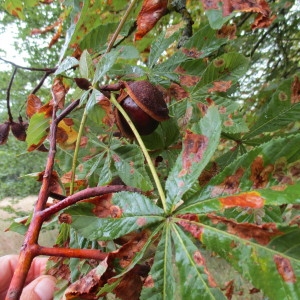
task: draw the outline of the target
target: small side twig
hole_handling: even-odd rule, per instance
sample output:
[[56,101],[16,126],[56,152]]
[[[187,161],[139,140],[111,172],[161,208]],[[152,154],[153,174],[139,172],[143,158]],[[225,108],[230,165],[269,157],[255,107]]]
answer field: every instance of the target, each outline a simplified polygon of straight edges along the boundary
[[6,93],[7,113],[8,111],[9,121],[12,122],[13,120],[13,118],[10,107],[10,93],[11,89],[14,79],[15,76],[17,71],[17,67],[14,67],[14,70],[9,83]]

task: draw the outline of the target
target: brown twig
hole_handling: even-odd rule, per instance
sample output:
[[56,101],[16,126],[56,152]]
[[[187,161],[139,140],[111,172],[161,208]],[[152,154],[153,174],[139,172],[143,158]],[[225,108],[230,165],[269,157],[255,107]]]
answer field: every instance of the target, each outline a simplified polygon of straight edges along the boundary
[[54,70],[46,71],[45,72],[45,73],[38,84],[33,90],[31,93],[32,94],[36,94],[39,89],[41,88],[44,83],[44,82],[47,78],[49,76],[53,73],[55,72],[55,68]]
[[14,63],[5,59],[0,57],[0,60],[15,67],[19,69],[22,69],[32,71],[34,71],[49,72],[53,73],[55,72],[57,68],[56,67],[54,68],[43,68],[27,67],[21,66]]
[[17,71],[17,67],[14,67],[14,70],[9,83],[6,93],[7,113],[8,111],[9,121],[12,122],[13,122],[13,118],[10,107],[10,93],[11,89],[14,79],[15,75]]

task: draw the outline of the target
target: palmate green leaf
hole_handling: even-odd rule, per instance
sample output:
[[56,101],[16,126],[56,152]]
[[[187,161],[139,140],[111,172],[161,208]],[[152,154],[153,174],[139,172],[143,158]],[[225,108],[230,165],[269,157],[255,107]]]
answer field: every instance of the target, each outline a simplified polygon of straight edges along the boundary
[[24,5],[22,1],[20,0],[5,0],[1,5],[7,12],[14,16],[19,18],[23,20],[25,17],[23,12],[24,10]]
[[140,149],[137,145],[132,144],[132,145],[121,146],[111,151],[111,153],[114,164],[118,172],[118,174],[122,180],[126,185],[138,188],[143,191],[147,191],[153,189],[152,183],[146,171],[144,161],[144,157]]
[[141,293],[140,300],[166,300],[173,299],[175,294],[176,286],[175,278],[173,270],[172,248],[170,227],[171,225],[170,223],[166,223],[163,231],[158,245],[156,251],[153,264],[143,289]]
[[281,84],[273,95],[270,101],[267,101],[260,114],[260,117],[258,118],[250,129],[249,133],[244,136],[242,140],[247,140],[252,138],[262,133],[268,132],[272,132],[284,127],[290,123],[294,122],[299,120],[300,108],[300,103],[293,103],[292,98],[292,84],[295,79],[290,77]]
[[232,18],[233,14],[231,14],[228,16],[224,17],[221,9],[218,10],[214,9],[210,9],[205,11],[210,24],[211,28],[216,29],[220,29],[226,22]]
[[26,142],[29,150],[33,150],[34,149],[44,141],[48,134],[48,130],[50,125],[50,116],[47,116],[45,113],[41,112],[43,113],[38,113],[34,114],[30,120],[30,122],[27,131]]
[[230,134],[241,133],[247,132],[249,130],[247,125],[244,119],[242,114],[237,114],[238,109],[240,109],[240,105],[236,102],[231,99],[224,97],[223,97],[216,95],[211,95],[210,98],[218,105],[222,122],[223,128],[222,127],[222,132]]
[[108,53],[105,53],[101,58],[99,62],[96,67],[95,75],[93,80],[93,84],[97,82],[102,79],[102,78],[110,69],[116,61],[118,57],[119,53],[119,51],[112,51]]
[[[202,188],[189,199],[185,201],[185,204],[191,204],[202,200],[214,198],[223,194],[233,193],[237,193],[241,191],[247,191],[262,188],[261,184],[264,184],[266,188],[274,186],[274,191],[282,180],[288,180],[288,182],[295,182],[300,178],[296,173],[292,175],[293,169],[299,164],[300,156],[299,146],[300,144],[300,133],[283,138],[277,138],[259,146],[239,157],[230,164],[221,172],[212,178],[207,185]],[[259,182],[259,174],[256,174],[255,180],[251,176],[252,172],[251,167],[258,158],[262,163],[261,170],[262,174],[268,170],[267,176],[264,180],[264,182]],[[230,185],[224,183],[230,178],[231,175],[236,177],[231,177],[233,181],[234,187],[230,189]]]
[[[216,31],[212,29],[207,25],[203,27],[194,34],[184,45],[181,51],[177,51],[169,58],[165,61],[161,63],[156,65],[154,69],[156,73],[160,73],[173,71],[175,68],[181,64],[186,72],[190,74],[194,73],[197,68],[202,66],[203,70],[205,69],[205,64],[202,59],[203,58],[208,56],[218,49],[227,42],[227,39],[220,38],[216,38]],[[185,64],[185,62],[190,62],[195,60],[197,65]],[[193,58],[193,53],[196,58],[198,59]],[[196,73],[199,75],[199,72]]]
[[199,101],[203,100],[203,95],[210,93],[209,90],[213,87],[213,83],[222,81],[226,82],[230,82],[232,85],[238,81],[246,72],[248,68],[249,60],[241,54],[234,52],[229,52],[231,53],[226,53],[218,57],[211,62],[203,74],[199,82],[193,89],[191,93],[191,99]]
[[85,49],[81,55],[79,63],[79,70],[82,77],[88,79],[88,78],[92,78],[94,74],[93,75],[92,58],[91,56],[86,49]]
[[185,234],[175,223],[172,227],[172,238],[175,248],[175,263],[178,271],[180,282],[177,291],[180,290],[181,299],[185,298],[198,300],[200,296],[202,300],[222,299],[226,299],[223,294],[219,289],[212,286],[214,283],[213,278],[208,277],[212,275],[207,274],[206,266],[204,257],[198,249],[193,243],[190,237]]
[[90,240],[112,240],[129,233],[147,227],[152,224],[159,223],[164,220],[164,214],[163,210],[154,204],[152,200],[142,195],[135,193],[122,192],[114,194],[112,200],[112,204],[118,207],[123,214],[118,218],[99,218],[92,214],[92,205],[84,203],[72,207],[66,210],[65,212],[71,215],[72,219],[70,226],[76,230],[80,235]]
[[143,142],[144,142],[147,149],[150,150],[166,149],[171,145],[177,142],[177,140],[179,137],[179,130],[176,119],[175,118],[171,118],[168,120],[160,123],[158,127],[152,134],[144,136],[142,136]]
[[300,260],[291,256],[286,252],[282,253],[265,245],[256,244],[253,241],[240,238],[237,234],[231,233],[221,229],[206,225],[202,225],[203,229],[200,240],[208,249],[218,254],[226,260],[257,288],[261,289],[264,294],[273,300],[292,299],[298,299],[300,296],[300,281],[298,279],[300,275]]
[[266,205],[280,206],[284,204],[300,204],[300,196],[299,192],[300,188],[300,182],[297,183],[280,187],[274,187],[262,189],[253,190],[248,192],[242,192],[230,195],[224,196],[220,196],[215,198],[202,200],[200,199],[197,200],[195,195],[190,201],[186,201],[180,208],[177,212],[179,214],[193,213],[196,214],[204,214],[217,211],[222,212],[225,208],[236,207],[244,208],[245,210],[249,208],[254,208],[258,209],[262,208]]
[[[93,49],[94,51],[95,52],[102,51],[108,46],[106,45],[110,35],[114,33],[116,29],[119,24],[119,22],[109,22],[105,24],[101,24],[91,30],[85,35],[80,43],[81,48],[84,49]],[[134,22],[133,20],[126,22],[124,26],[119,35],[122,36],[127,36]]]
[[66,57],[59,65],[57,69],[54,74],[57,75],[58,75],[66,71],[79,64],[79,62],[76,58],[72,57]]
[[163,52],[178,38],[178,33],[174,34],[167,38],[166,37],[166,33],[164,32],[162,32],[154,41],[151,46],[151,49],[148,60],[148,67],[151,69],[157,62]]
[[[63,48],[62,58],[69,46],[74,44],[78,45],[82,42],[89,32],[96,28],[100,25],[104,23],[104,19],[99,16],[107,13],[107,17],[106,22],[111,23],[116,20],[120,16],[118,14],[112,13],[109,10],[113,7],[109,4],[106,4],[101,1],[96,1],[92,2],[88,0],[81,1],[79,7],[79,2],[75,1],[71,1],[68,3],[68,9],[72,10],[71,13],[71,20],[72,24],[70,27],[67,36],[65,44]],[[79,18],[76,24],[73,24],[74,16],[79,17]],[[124,7],[126,4],[124,1]],[[69,55],[68,51],[66,55]]]
[[299,260],[300,258],[300,232],[299,228],[298,228],[284,235],[276,237],[271,241],[268,245],[269,248],[277,251],[288,256],[293,257]]
[[182,197],[193,185],[207,164],[217,148],[221,131],[221,123],[219,113],[217,107],[210,107],[207,111],[206,115],[201,119],[199,123],[194,125],[192,129],[194,134],[183,141],[183,150],[177,159],[176,163],[169,175],[165,187],[167,194],[167,206],[168,212],[173,211],[175,207]]

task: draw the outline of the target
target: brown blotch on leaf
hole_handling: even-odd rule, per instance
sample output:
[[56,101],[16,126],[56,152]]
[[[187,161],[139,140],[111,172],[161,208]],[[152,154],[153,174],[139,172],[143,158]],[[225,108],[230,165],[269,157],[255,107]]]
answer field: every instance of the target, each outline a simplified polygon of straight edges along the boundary
[[288,169],[290,173],[293,178],[298,179],[300,178],[300,162],[298,161],[297,161],[293,163],[288,166]]
[[293,81],[291,89],[292,89],[291,102],[292,104],[299,103],[300,101],[300,81],[298,76],[295,76],[294,81]]
[[284,234],[278,229],[276,224],[272,223],[265,223],[261,225],[254,224],[250,223],[239,223],[211,213],[207,215],[210,220],[215,224],[219,224],[221,223],[227,225],[226,231],[231,234],[247,240],[251,240],[253,239],[258,243],[262,245],[266,245],[275,237]]
[[181,226],[187,231],[194,237],[197,239],[201,239],[202,234],[204,230],[204,228],[198,224],[195,223],[200,221],[197,215],[195,214],[185,214],[183,215],[179,215],[176,217],[181,218],[181,220],[177,222],[180,226]]
[[27,99],[26,112],[27,116],[30,118],[36,113],[39,111],[42,106],[42,102],[41,102],[40,98],[33,94],[30,94]]
[[288,98],[287,94],[285,92],[281,91],[280,93],[279,91],[278,97],[280,101],[286,101]]
[[119,218],[121,217],[123,212],[122,211],[122,210],[119,206],[113,205],[110,208],[110,213],[112,218]]
[[264,166],[263,157],[259,156],[254,159],[254,160],[251,165],[251,172],[250,179],[253,183],[253,187],[256,188],[262,188],[266,187],[269,181],[269,175],[273,172],[274,168],[274,166],[270,164],[265,167]]
[[149,275],[146,279],[144,283],[144,287],[147,288],[153,288],[154,286],[154,281],[152,275]]
[[220,28],[217,32],[217,37],[220,38],[227,38],[231,40],[235,39],[236,37],[236,24],[227,24],[229,25],[224,24],[221,29]]
[[219,200],[224,208],[237,207],[235,206],[243,207],[248,208],[246,207],[255,208],[260,208],[264,207],[264,200],[258,192],[253,191],[249,192],[242,193],[238,195],[229,196],[222,198],[219,199]]
[[183,142],[183,147],[182,164],[183,168],[181,172],[180,172],[178,176],[180,177],[190,172],[190,169],[194,163],[200,162],[206,149],[207,148],[209,139],[205,136],[204,135],[196,134],[188,130],[187,129]]
[[217,287],[217,285],[214,279],[211,274],[207,268],[205,259],[203,255],[202,255],[200,251],[195,251],[193,255],[193,258],[196,264],[200,266],[203,266],[205,274],[207,275],[209,285],[211,286],[209,287]]
[[214,197],[224,193],[227,194],[233,194],[238,192],[239,191],[239,187],[240,181],[242,177],[244,174],[244,169],[242,168],[238,168],[233,175],[231,175],[225,178],[223,182],[220,185],[214,186],[211,192],[211,196]]
[[285,282],[294,283],[295,283],[297,279],[292,266],[290,260],[279,255],[274,255],[274,261],[276,265],[277,270],[282,278]]
[[215,92],[225,92],[231,87],[232,83],[231,79],[230,81],[214,81],[213,83],[213,87],[208,89],[208,93]]
[[60,214],[58,219],[60,223],[62,223],[71,224],[72,222],[72,216],[70,214],[64,213],[62,213]]
[[196,59],[200,58],[203,53],[203,52],[200,51],[196,48],[181,48],[181,51],[188,57],[190,57]]
[[216,68],[220,68],[221,67],[225,64],[225,60],[220,58],[218,58],[214,60],[213,63]]
[[201,174],[198,179],[199,185],[202,187],[206,185],[211,179],[219,173],[220,169],[216,162],[213,162],[209,168],[210,169],[205,169]]

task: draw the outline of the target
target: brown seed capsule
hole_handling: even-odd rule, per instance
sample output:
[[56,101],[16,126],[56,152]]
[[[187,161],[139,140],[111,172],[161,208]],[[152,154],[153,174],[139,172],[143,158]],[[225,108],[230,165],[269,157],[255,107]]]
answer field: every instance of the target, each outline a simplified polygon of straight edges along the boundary
[[0,145],[4,145],[7,141],[9,133],[10,125],[10,123],[8,122],[4,122],[6,123],[0,124]]
[[11,125],[11,130],[13,134],[17,139],[21,141],[25,141],[26,139],[26,130],[28,126],[28,123],[24,122],[15,123],[17,122],[12,122]]
[[[125,82],[123,83],[126,90],[123,90],[118,98],[118,101],[126,112],[141,135],[147,135],[152,133],[157,127],[160,122],[169,119],[167,106],[164,100],[163,95],[159,89],[147,81],[137,81],[135,82]],[[122,134],[130,138],[134,137],[133,133],[125,120],[118,110],[115,110],[117,124]]]
[[78,87],[83,90],[89,90],[89,89],[91,86],[92,85],[87,79],[83,78],[74,78],[75,81]]

